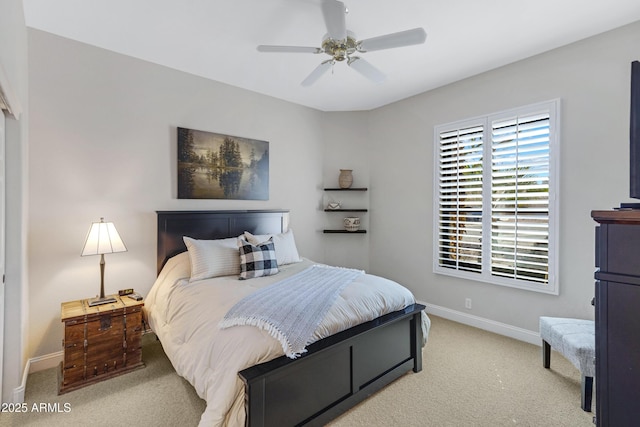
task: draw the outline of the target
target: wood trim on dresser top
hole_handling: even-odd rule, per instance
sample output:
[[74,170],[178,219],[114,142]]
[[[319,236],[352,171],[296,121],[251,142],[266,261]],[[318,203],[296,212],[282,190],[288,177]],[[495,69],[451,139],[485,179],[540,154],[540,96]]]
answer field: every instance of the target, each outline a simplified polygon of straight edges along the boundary
[[597,222],[603,224],[609,223],[628,224],[640,224],[640,210],[634,209],[617,209],[615,210],[593,210],[591,213],[591,217]]

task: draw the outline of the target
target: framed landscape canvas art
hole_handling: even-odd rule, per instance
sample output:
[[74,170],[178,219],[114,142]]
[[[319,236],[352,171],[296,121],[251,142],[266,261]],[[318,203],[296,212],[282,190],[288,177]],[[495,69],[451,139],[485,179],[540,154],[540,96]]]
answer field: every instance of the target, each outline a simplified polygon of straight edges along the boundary
[[178,161],[178,199],[222,199],[269,200],[269,143],[264,141],[177,127]]

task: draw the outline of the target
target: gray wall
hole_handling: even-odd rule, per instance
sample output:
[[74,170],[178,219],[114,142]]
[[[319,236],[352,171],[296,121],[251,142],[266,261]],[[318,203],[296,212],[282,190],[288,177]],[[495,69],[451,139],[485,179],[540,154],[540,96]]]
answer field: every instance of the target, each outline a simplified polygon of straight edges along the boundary
[[[374,272],[390,276],[411,288],[418,298],[431,304],[468,315],[472,324],[475,316],[536,332],[540,315],[593,318],[594,314],[590,301],[594,294],[594,223],[590,218],[591,209],[609,209],[628,199],[629,156],[628,151],[630,61],[640,58],[640,22],[416,96],[371,112],[369,119],[371,173],[373,223],[371,236],[370,263]],[[433,274],[431,269],[433,230],[433,129],[436,125],[556,98],[561,98],[560,228],[559,297]],[[464,309],[464,298],[472,298],[473,310]]]
[[[291,210],[291,224],[301,253],[308,258],[323,260],[319,205],[322,195],[323,115],[317,111],[76,42],[36,30],[29,30],[29,80],[31,96],[30,175],[29,259],[31,276],[29,334],[30,353],[35,356],[60,351],[60,302],[95,296],[99,289],[99,257],[79,257],[90,222],[103,218],[114,222],[128,249],[126,253],[106,255],[105,291],[111,294],[122,288],[133,288],[145,295],[154,283],[156,255],[156,210],[209,209],[255,209],[286,208]],[[269,141],[270,157],[270,197],[268,201],[202,200],[178,200],[176,194],[176,130],[177,126]]]

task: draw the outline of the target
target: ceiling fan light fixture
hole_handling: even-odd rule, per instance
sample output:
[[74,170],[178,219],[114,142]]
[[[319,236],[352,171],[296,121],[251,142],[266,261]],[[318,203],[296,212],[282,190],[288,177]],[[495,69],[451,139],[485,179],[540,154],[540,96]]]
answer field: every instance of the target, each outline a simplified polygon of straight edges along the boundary
[[354,34],[349,31],[345,40],[335,40],[326,35],[322,43],[322,51],[337,61],[343,61],[349,57],[352,53],[356,52],[357,42]]

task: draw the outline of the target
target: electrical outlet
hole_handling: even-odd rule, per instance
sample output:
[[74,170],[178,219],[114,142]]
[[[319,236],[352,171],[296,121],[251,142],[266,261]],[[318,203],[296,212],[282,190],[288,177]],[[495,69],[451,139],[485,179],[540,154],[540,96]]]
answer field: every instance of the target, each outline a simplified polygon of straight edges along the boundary
[[465,308],[468,309],[472,309],[472,302],[471,298],[466,298],[465,301]]

